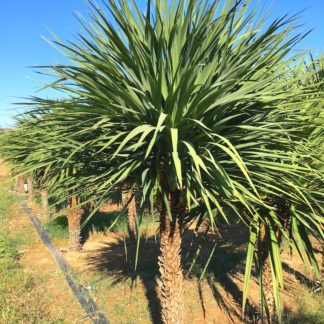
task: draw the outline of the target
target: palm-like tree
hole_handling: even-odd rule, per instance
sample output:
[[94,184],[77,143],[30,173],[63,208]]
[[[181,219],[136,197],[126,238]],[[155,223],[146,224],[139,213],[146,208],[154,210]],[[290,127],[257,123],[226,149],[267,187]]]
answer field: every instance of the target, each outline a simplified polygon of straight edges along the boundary
[[128,188],[128,189],[123,188],[121,191],[122,201],[123,206],[127,207],[127,218],[128,232],[130,240],[134,242],[136,240],[138,233],[137,234],[138,229],[137,222],[137,206],[136,201],[135,194],[134,190]]
[[[293,29],[293,19],[284,17],[276,20],[266,28],[263,19],[256,19],[257,12],[239,0],[219,1],[196,0],[182,1],[147,1],[147,13],[143,16],[135,2],[108,0],[105,4],[110,12],[110,17],[94,4],[90,5],[92,23],[81,20],[87,33],[74,43],[64,43],[57,39],[54,44],[65,50],[71,64],[47,66],[55,81],[47,86],[64,91],[67,97],[61,100],[33,99],[36,108],[31,113],[40,114],[50,110],[50,117],[39,123],[39,128],[49,124],[49,136],[58,140],[34,158],[41,165],[46,161],[52,165],[52,181],[60,191],[60,184],[75,196],[85,192],[99,202],[97,208],[107,199],[111,191],[128,183],[133,183],[141,194],[143,207],[149,203],[153,212],[158,211],[160,219],[160,275],[159,285],[163,323],[183,323],[181,251],[181,237],[193,208],[202,204],[206,207],[212,226],[216,226],[217,217],[226,218],[226,210],[230,209],[247,223],[258,224],[265,219],[259,212],[262,208],[270,214],[274,207],[266,200],[265,190],[280,197],[285,190],[291,192],[297,202],[306,200],[293,180],[314,171],[304,166],[295,147],[297,141],[293,135],[299,114],[296,106],[310,100],[309,94],[317,92],[314,88],[292,88],[294,77],[288,80],[285,76],[294,57],[286,58],[288,52],[302,36],[289,36]],[[67,142],[75,149],[64,151]]]
[[[17,119],[17,126],[9,131],[1,137],[2,146],[1,149],[1,155],[9,162],[12,167],[19,170],[20,174],[28,174],[28,180],[29,204],[33,204],[34,200],[33,194],[33,178],[37,180],[38,185],[40,186],[42,197],[42,204],[46,209],[45,211],[48,215],[48,192],[50,187],[53,194],[59,197],[64,197],[58,203],[69,201],[69,205],[70,209],[67,214],[69,229],[69,241],[70,249],[76,251],[80,249],[80,233],[81,219],[83,211],[78,204],[86,199],[86,195],[80,189],[79,198],[74,195],[75,187],[79,187],[78,178],[80,167],[76,160],[72,160],[69,164],[65,162],[66,158],[75,150],[75,144],[72,138],[68,139],[65,135],[63,142],[60,136],[62,131],[60,126],[51,123],[51,110],[42,111],[38,111],[37,115],[30,111]],[[80,154],[74,158],[80,159]],[[81,160],[87,163],[85,158]]]
[[[289,61],[282,59],[300,37],[287,38],[291,28],[289,19],[278,19],[262,33],[256,31],[264,21],[254,21],[255,11],[250,12],[238,1],[228,1],[219,9],[220,2],[190,1],[186,4],[182,1],[170,3],[157,1],[154,5],[148,0],[146,16],[142,16],[135,3],[133,11],[124,0],[118,4],[109,0],[109,9],[116,23],[111,24],[101,9],[91,6],[93,25],[84,23],[89,37],[81,36],[80,42],[67,44],[57,41],[58,45],[64,48],[74,64],[49,67],[58,78],[51,86],[73,95],[74,99],[61,102],[59,117],[68,112],[81,120],[87,118],[88,114],[97,114],[101,119],[91,127],[81,127],[80,132],[88,133],[100,128],[98,137],[82,144],[107,155],[102,174],[91,181],[98,186],[98,192],[107,191],[131,177],[142,187],[143,201],[150,201],[160,213],[161,251],[159,262],[161,276],[160,287],[163,320],[167,323],[182,322],[182,280],[180,253],[182,232],[187,213],[193,205],[203,202],[214,219],[213,207],[224,217],[226,216],[221,206],[225,204],[240,214],[232,201],[236,201],[253,213],[257,205],[270,208],[258,192],[266,181],[278,194],[282,189],[277,183],[279,174],[288,179],[306,172],[303,167],[293,167],[291,150],[293,142],[289,137],[295,114],[294,105],[305,99],[301,90],[285,91],[288,82],[280,76],[287,72]],[[274,124],[272,115],[280,116]]]
[[[296,157],[292,163],[310,171],[291,179],[283,177],[280,182],[283,186],[280,194],[271,190],[271,183],[265,184],[262,193],[273,207],[272,211],[262,209],[258,211],[266,221],[259,219],[258,223],[252,223],[249,251],[247,261],[247,276],[249,276],[253,256],[252,251],[255,243],[257,248],[256,259],[256,267],[260,281],[260,285],[263,292],[261,299],[261,309],[265,305],[269,322],[276,318],[275,309],[280,317],[281,312],[280,308],[279,289],[283,284],[283,279],[280,260],[278,252],[282,238],[286,239],[293,251],[299,254],[304,263],[314,270],[315,275],[319,278],[320,274],[309,235],[322,240],[324,239],[323,226],[324,221],[323,214],[323,194],[322,190],[323,180],[323,130],[322,126],[324,118],[321,100],[323,89],[323,61],[322,57],[316,60],[311,57],[311,61],[307,63],[303,61],[292,68],[286,77],[291,80],[296,80],[289,85],[294,89],[299,88],[305,89],[305,96],[310,96],[304,103],[296,106],[297,113],[295,123],[295,131],[290,134],[294,139],[293,150]],[[292,186],[296,189],[290,191],[286,189]],[[314,91],[306,92],[313,88]]]
[[25,133],[25,129],[22,128],[22,124],[24,123],[24,118],[19,118],[21,119],[17,119],[17,126],[4,132],[0,134],[1,145],[0,150],[1,156],[10,163],[11,168],[11,172],[14,176],[16,181],[15,183],[16,191],[25,192],[24,185],[24,179],[27,178],[28,190],[28,202],[33,205],[34,199],[33,177],[32,173],[24,174],[22,176],[21,172],[24,165],[24,161],[31,152],[34,141],[34,139],[30,137]]

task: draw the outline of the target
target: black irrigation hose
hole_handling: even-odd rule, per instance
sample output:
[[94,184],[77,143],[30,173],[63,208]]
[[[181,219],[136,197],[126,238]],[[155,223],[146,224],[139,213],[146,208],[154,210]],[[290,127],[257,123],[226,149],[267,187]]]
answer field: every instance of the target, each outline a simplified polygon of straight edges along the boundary
[[61,254],[51,242],[45,229],[41,227],[41,225],[38,219],[27,206],[26,202],[22,202],[22,208],[29,218],[39,235],[41,239],[52,255],[62,272],[68,284],[84,310],[93,323],[98,324],[109,324],[109,322],[103,313],[99,310],[97,305],[89,294],[88,290],[83,287],[76,276],[72,271],[70,267],[67,262]]

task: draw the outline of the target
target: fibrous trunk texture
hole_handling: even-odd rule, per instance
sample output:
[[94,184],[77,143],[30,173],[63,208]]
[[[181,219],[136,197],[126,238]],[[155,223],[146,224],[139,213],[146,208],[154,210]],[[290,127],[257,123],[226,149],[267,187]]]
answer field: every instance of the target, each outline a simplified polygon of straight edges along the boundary
[[21,176],[17,176],[16,179],[16,186],[15,190],[20,193],[24,193],[25,192],[24,185],[24,178]]
[[17,193],[18,192],[20,191],[20,187],[19,178],[18,176],[15,176],[15,184],[14,189]]
[[266,226],[263,222],[261,225],[260,232],[261,247],[262,261],[262,279],[264,298],[268,308],[270,318],[268,318],[268,323],[271,324],[273,321],[275,313],[275,305],[274,298],[272,290],[272,278],[271,267],[268,255],[267,243],[266,236]]
[[69,239],[69,246],[70,250],[75,251],[80,251],[81,249],[81,228],[80,230],[81,223],[81,219],[83,214],[83,210],[80,208],[75,208],[75,207],[78,203],[77,197],[73,196],[71,199],[70,203],[70,207],[71,209],[68,214]]
[[321,256],[322,260],[321,265],[321,272],[323,284],[324,282],[324,243],[322,243],[321,250]]
[[45,189],[41,191],[41,201],[43,213],[44,216],[47,220],[50,217],[48,201],[48,193],[49,193],[48,189]]
[[[261,225],[260,234],[262,252],[262,279],[264,294],[265,301],[267,305],[269,313],[270,318],[268,318],[268,324],[275,323],[277,319],[276,312],[275,302],[273,292],[273,288],[272,275],[270,261],[268,253],[266,235],[266,225],[262,223]],[[281,237],[282,233],[278,228],[275,232],[276,237],[280,245]]]
[[30,206],[32,206],[34,203],[34,194],[33,181],[32,176],[29,175],[27,178],[28,197],[28,201]]
[[164,324],[180,324],[184,322],[183,317],[183,310],[184,310],[182,297],[183,283],[183,276],[181,264],[181,235],[182,219],[184,215],[185,209],[181,204],[180,199],[180,192],[170,193],[169,196],[171,215],[167,214],[165,206],[162,207],[160,211],[160,251],[161,253],[158,259],[160,278],[158,282],[158,287],[160,295],[161,309],[162,320]]
[[268,322],[269,324],[274,322],[275,318],[275,303],[273,293],[272,278],[271,267],[270,262],[268,257],[264,262],[263,267],[263,271],[262,276],[264,293],[264,297],[268,307],[269,313],[270,318],[268,318]]
[[137,212],[135,196],[132,192],[133,191],[125,191],[122,193],[122,197],[123,205],[124,205],[128,204],[127,215],[128,229],[129,237],[131,241],[135,241],[137,237]]
[[130,240],[135,241],[137,237],[137,213],[136,206],[135,195],[133,195],[129,204],[128,209],[128,229]]

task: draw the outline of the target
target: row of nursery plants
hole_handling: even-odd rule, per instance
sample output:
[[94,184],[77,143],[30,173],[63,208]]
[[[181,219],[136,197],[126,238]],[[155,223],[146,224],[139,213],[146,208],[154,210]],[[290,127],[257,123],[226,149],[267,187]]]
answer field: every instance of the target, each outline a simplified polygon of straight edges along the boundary
[[162,322],[166,324],[183,323],[184,306],[182,301],[183,273],[180,253],[183,233],[194,223],[197,229],[205,221],[209,222],[211,231],[217,231],[218,224],[237,218],[250,232],[247,250],[242,309],[244,314],[253,263],[260,286],[260,309],[268,323],[281,320],[279,292],[283,285],[283,273],[280,258],[280,241],[285,238],[294,252],[320,276],[311,240],[323,240],[323,120],[323,57],[305,59],[305,54],[294,51],[295,46],[305,35],[297,32],[295,16],[285,16],[269,22],[250,1],[229,0],[147,1],[145,15],[135,2],[106,0],[100,8],[96,3],[89,2],[90,19],[79,18],[84,31],[75,41],[65,42],[56,37],[52,44],[64,53],[66,63],[37,67],[38,71],[54,79],[44,87],[60,91],[58,98],[32,97],[25,105],[25,111],[17,117],[17,126],[1,134],[1,155],[11,166],[16,178],[24,176],[37,184],[43,194],[45,209],[48,194],[53,197],[56,205],[67,206],[71,249],[80,250],[80,219],[86,214],[86,221],[110,200],[122,200],[119,219],[128,216],[129,236],[134,240],[137,236],[136,217],[141,214],[159,219],[158,242],[160,249],[158,261],[160,275],[157,284],[160,298]]

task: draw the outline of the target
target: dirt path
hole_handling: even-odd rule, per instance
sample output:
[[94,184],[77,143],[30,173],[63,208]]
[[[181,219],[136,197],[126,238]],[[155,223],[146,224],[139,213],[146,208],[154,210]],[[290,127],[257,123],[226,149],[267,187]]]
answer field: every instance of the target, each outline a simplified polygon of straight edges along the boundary
[[9,173],[9,169],[6,164],[4,164],[3,160],[0,159],[0,177],[7,177]]
[[[90,286],[93,290],[92,295],[96,297],[98,305],[109,317],[113,323],[138,323],[149,324],[157,322],[159,317],[158,297],[155,291],[156,270],[155,259],[158,252],[157,246],[152,240],[142,241],[138,270],[133,272],[136,245],[132,244],[127,245],[128,260],[126,262],[126,253],[123,239],[121,235],[114,233],[105,234],[98,234],[90,237],[83,246],[83,251],[77,254],[69,253],[65,255],[70,264],[85,284]],[[199,283],[199,275],[194,274],[184,281],[185,323],[204,324],[221,324],[241,323],[241,304],[243,281],[245,249],[241,244],[229,253],[226,252],[232,248],[228,244],[229,240],[225,234],[216,251],[215,259],[219,261],[211,267],[219,267],[215,274],[206,278]],[[306,285],[311,275],[302,263],[298,256],[291,257],[288,251],[283,251],[282,258],[284,269],[284,288],[281,292],[282,309],[291,316],[297,316],[303,306],[303,296],[307,296],[308,300],[321,309],[318,299],[312,300],[311,291]],[[249,296],[249,312],[250,318],[257,317],[257,309],[259,297],[259,289],[255,279],[250,283]],[[233,232],[227,234],[233,235]]]
[[[26,278],[36,278],[31,284],[31,293],[38,298],[28,300],[28,295],[25,296],[27,303],[30,303],[27,308],[42,308],[46,313],[46,323],[92,323],[85,315],[84,311],[75,297],[49,252],[39,238],[28,218],[22,210],[18,201],[9,208],[9,220],[8,229],[12,235],[22,239],[25,243],[20,247],[19,254],[19,262],[26,274]],[[9,169],[0,159],[0,181],[5,185],[8,183]],[[36,302],[36,306],[31,304]]]
[[[91,235],[84,245],[81,253],[66,253],[65,257],[80,279],[83,285],[89,289],[93,298],[100,308],[108,317],[112,323],[121,324],[144,324],[159,323],[159,309],[158,296],[155,289],[155,283],[158,274],[156,260],[158,253],[158,246],[152,238],[141,240],[138,268],[134,272],[134,262],[136,251],[136,244],[126,242],[126,247],[122,234],[109,233]],[[241,323],[241,304],[244,266],[245,248],[242,240],[235,242],[235,238],[242,239],[241,227],[235,232],[232,225],[230,232],[225,227],[222,239],[218,243],[215,255],[215,262],[209,266],[214,271],[199,283],[198,279],[202,269],[196,269],[184,283],[185,323],[200,324],[220,324]],[[48,319],[55,323],[90,323],[68,286],[49,253],[34,231],[28,219],[22,212],[18,204],[12,206],[10,213],[11,219],[9,226],[12,232],[21,233],[29,237],[29,243],[22,248],[20,261],[25,271],[40,279],[37,289],[47,307],[49,314]],[[304,313],[303,306],[307,311],[308,303],[314,307],[314,313],[321,309],[321,301],[317,297],[313,298],[309,284],[310,274],[297,256],[291,257],[286,250],[282,255],[284,267],[285,288],[281,292],[283,309],[296,319],[289,323],[310,323]],[[255,281],[251,281],[249,297],[250,305],[250,315],[254,313],[258,302],[258,287]],[[56,243],[59,248],[67,243],[63,240]]]
[[9,227],[12,233],[20,233],[27,236],[29,243],[25,244],[20,252],[21,253],[20,262],[23,267],[25,272],[39,279],[36,287],[37,293],[42,296],[42,299],[45,304],[48,311],[48,320],[54,323],[91,323],[91,321],[85,317],[85,313],[76,299],[58,268],[49,252],[40,240],[26,215],[24,215],[18,203],[11,207],[10,214],[11,214]]

